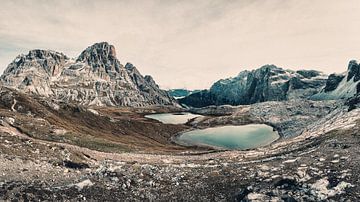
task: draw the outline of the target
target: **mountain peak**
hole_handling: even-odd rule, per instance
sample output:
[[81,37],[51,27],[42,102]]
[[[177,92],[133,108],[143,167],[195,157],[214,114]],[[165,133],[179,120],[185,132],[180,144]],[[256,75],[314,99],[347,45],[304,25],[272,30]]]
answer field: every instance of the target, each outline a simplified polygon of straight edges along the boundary
[[275,66],[277,65],[271,64],[266,64],[262,66],[258,69],[277,69],[280,67]]
[[116,59],[116,52],[115,47],[107,42],[99,42],[101,43],[96,43],[90,46],[83,51],[80,55],[77,60],[80,61],[85,61],[89,62],[92,59],[99,59],[104,60],[108,59],[112,60]]
[[28,51],[30,52],[24,56],[28,58],[41,59],[45,59],[49,57],[60,57],[66,59],[68,59],[68,57],[62,53],[50,50],[36,49],[32,50]]
[[59,67],[64,65],[69,58],[62,53],[50,50],[33,49],[35,50],[29,50],[28,54],[22,54],[16,57],[9,65],[2,76],[3,77],[9,74],[13,74],[16,75],[20,73],[18,72],[25,71],[32,71],[36,69],[39,71],[45,71],[47,75],[51,76],[59,73],[60,71]]
[[175,100],[157,86],[151,77],[146,76],[142,76],[135,66],[129,63],[124,67],[116,57],[115,47],[107,42],[101,42],[92,45],[85,49],[75,61],[70,59],[62,53],[53,51],[36,49],[31,51],[27,54],[20,55],[7,67],[0,79],[0,84],[9,87],[13,88],[25,93],[29,93],[46,97],[63,102],[75,102],[83,105],[132,106],[139,107],[153,105],[177,105]]
[[234,105],[245,105],[259,102],[284,100],[293,99],[301,99],[310,97],[320,91],[325,84],[326,80],[326,77],[319,77],[320,73],[316,71],[304,70],[299,73],[292,70],[284,69],[271,64],[262,66],[260,68],[249,71],[243,71],[238,74],[238,76],[219,80],[212,85],[209,90],[202,91],[188,95],[187,97],[180,99],[180,103],[195,107],[202,107],[212,105],[223,105],[227,104]]
[[129,71],[133,71],[135,67],[132,63],[127,62],[125,65],[125,69],[127,69]]
[[356,82],[360,80],[360,65],[356,60],[352,60],[349,62],[348,69],[348,74],[347,81],[349,81],[353,78],[354,78],[354,82]]
[[105,73],[114,72],[119,72],[121,67],[120,61],[116,58],[116,52],[115,47],[107,42],[99,42],[101,43],[96,43],[91,46],[90,46],[83,51],[79,56],[76,61],[79,62],[83,62],[88,64],[93,70],[93,72],[107,72]]

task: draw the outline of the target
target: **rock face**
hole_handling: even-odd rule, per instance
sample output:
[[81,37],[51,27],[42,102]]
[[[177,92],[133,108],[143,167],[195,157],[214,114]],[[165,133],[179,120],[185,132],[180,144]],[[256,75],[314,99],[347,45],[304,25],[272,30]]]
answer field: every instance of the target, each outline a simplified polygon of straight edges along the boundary
[[273,65],[266,65],[258,69],[251,71],[244,71],[234,78],[223,79],[216,82],[211,86],[210,90],[206,90],[192,94],[180,100],[181,103],[189,106],[200,107],[211,105],[221,105],[225,104],[236,105],[241,105],[267,101],[277,101],[298,98],[307,98],[319,92],[326,82],[326,76],[320,72],[312,70],[301,70],[297,72],[280,68]]
[[14,87],[26,92],[33,92],[37,94],[43,95],[47,95],[51,92],[50,88],[51,78],[56,76],[60,74],[66,64],[70,60],[64,54],[52,51],[36,50],[32,50],[26,55],[20,55],[11,63],[8,66],[1,77],[1,81],[5,86],[9,86]]
[[189,122],[188,125],[196,126],[197,128],[206,127],[213,127],[231,124],[232,125],[244,125],[253,123],[266,124],[272,126],[278,131],[282,138],[286,138],[298,136],[305,130],[307,126],[311,125],[332,112],[336,109],[340,109],[347,110],[347,107],[343,107],[343,101],[339,100],[326,100],[322,101],[302,100],[290,100],[286,101],[271,101],[253,104],[252,105],[232,106],[227,105],[217,106],[211,106],[200,108],[192,108],[190,112],[203,115],[214,115],[210,118],[205,118],[199,117]]
[[341,81],[343,80],[345,76],[343,75],[331,74],[331,76],[330,74],[326,83],[326,86],[324,88],[324,92],[330,92],[336,89]]
[[74,102],[86,105],[126,106],[139,107],[153,105],[176,105],[176,101],[164,91],[160,89],[151,76],[142,76],[139,72],[136,67],[128,62],[124,67],[116,57],[115,47],[105,42],[94,44],[82,52],[79,57],[75,59],[71,59],[61,53],[43,50],[35,50],[31,51],[26,55],[20,55],[7,67],[0,79],[3,85],[27,93],[48,97],[55,100],[65,102]]
[[360,93],[360,65],[357,61],[353,60],[349,62],[348,69],[344,74],[337,75],[335,74],[331,74],[328,79],[325,86],[322,91],[318,93],[311,97],[312,99],[319,100],[342,99],[344,99],[351,98]]
[[350,81],[352,78],[354,82],[356,82],[360,80],[360,65],[357,61],[353,60],[349,62],[348,70],[348,74],[347,81]]

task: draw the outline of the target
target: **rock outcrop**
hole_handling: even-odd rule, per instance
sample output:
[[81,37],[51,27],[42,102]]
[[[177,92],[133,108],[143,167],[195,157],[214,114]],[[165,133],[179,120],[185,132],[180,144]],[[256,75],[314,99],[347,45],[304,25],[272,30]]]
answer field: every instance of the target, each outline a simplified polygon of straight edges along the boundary
[[360,80],[360,65],[357,61],[353,60],[349,62],[348,70],[348,74],[347,81],[350,81],[352,78],[354,82],[356,82]]
[[226,104],[235,105],[239,105],[250,104],[267,101],[276,101],[302,98],[307,98],[319,92],[323,87],[325,85],[327,76],[320,72],[312,70],[305,70],[295,71],[287,70],[271,65],[266,65],[258,69],[251,71],[244,71],[234,78],[222,79],[214,83],[209,90],[205,90],[197,93],[192,94],[180,100],[181,103],[189,106],[200,107],[211,105],[222,105]]
[[341,75],[335,74],[330,74],[326,83],[326,85],[323,90],[325,92],[330,92],[336,89],[340,83],[344,78],[346,76],[339,74]]
[[345,73],[341,74],[331,74],[328,79],[325,86],[322,91],[318,93],[311,97],[312,99],[319,100],[343,99],[346,99],[351,98],[355,96],[360,93],[360,65],[357,61],[353,60],[349,62],[348,69]]
[[176,101],[164,91],[160,89],[151,76],[142,76],[134,65],[127,63],[124,67],[116,57],[115,47],[105,42],[94,44],[86,49],[75,59],[71,59],[63,54],[57,52],[45,50],[35,50],[31,51],[26,55],[20,55],[7,67],[0,79],[3,85],[26,93],[48,97],[54,100],[64,102],[74,102],[85,105],[127,106],[138,107],[154,105],[177,105]]

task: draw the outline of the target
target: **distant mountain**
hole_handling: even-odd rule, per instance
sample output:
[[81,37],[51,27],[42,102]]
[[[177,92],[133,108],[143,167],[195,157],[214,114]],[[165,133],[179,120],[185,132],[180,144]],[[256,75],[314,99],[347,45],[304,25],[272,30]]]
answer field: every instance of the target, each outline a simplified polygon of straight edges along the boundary
[[168,95],[166,91],[160,89],[151,76],[142,76],[135,66],[129,63],[122,65],[116,56],[115,47],[105,42],[95,44],[85,49],[76,59],[71,59],[62,53],[46,50],[32,50],[28,54],[18,56],[6,69],[0,78],[0,82],[5,86],[27,93],[42,96],[48,97],[55,100],[65,102],[76,102],[85,105],[127,106],[137,107],[155,105],[177,105],[175,99]]
[[326,85],[322,91],[312,97],[312,99],[321,100],[342,99],[351,98],[360,93],[360,65],[357,61],[353,60],[349,62],[348,68],[346,72],[342,74],[331,74],[328,79],[326,83]]
[[274,65],[266,65],[258,69],[251,71],[242,71],[237,76],[232,78],[222,79],[214,83],[209,90],[204,90],[190,95],[179,100],[181,104],[194,107],[202,107],[210,105],[222,105],[226,104],[235,105],[243,105],[267,101],[276,101],[300,98],[308,98],[317,93],[325,86],[327,79],[327,75],[315,70],[301,70],[297,71],[287,70],[277,67]]
[[177,99],[183,98],[193,93],[199,92],[201,90],[195,90],[179,89],[171,89],[166,92],[168,92],[170,96],[175,97],[173,98]]

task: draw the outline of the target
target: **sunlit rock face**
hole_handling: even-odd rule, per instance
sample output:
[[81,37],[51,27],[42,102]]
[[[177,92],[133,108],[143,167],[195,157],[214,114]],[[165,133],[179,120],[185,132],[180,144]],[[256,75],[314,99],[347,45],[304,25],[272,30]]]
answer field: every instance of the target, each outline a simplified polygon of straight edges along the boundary
[[64,69],[64,67],[69,60],[69,58],[63,54],[58,52],[45,50],[32,50],[26,55],[20,55],[13,60],[8,66],[1,77],[1,82],[6,86],[13,87],[25,92],[30,92],[38,94],[47,96],[52,94],[50,87],[52,78],[58,76]]
[[192,94],[180,100],[180,102],[188,106],[201,107],[211,105],[224,105],[222,104],[239,105],[250,104],[267,101],[276,101],[303,98],[307,98],[319,92],[324,86],[326,82],[327,76],[320,72],[313,70],[302,70],[298,71],[286,70],[273,65],[265,65],[258,69],[251,71],[242,71],[237,76],[232,78],[222,79],[214,83],[209,90],[207,90]]
[[1,83],[5,86],[16,89],[23,92],[48,97],[57,101],[70,102],[74,102],[86,105],[111,106],[127,106],[138,107],[154,105],[177,105],[176,101],[164,91],[160,89],[151,76],[142,76],[135,66],[129,63],[122,65],[116,56],[116,52],[115,47],[105,42],[95,44],[85,49],[76,59],[71,59],[63,54],[58,52],[46,50],[32,50],[26,55],[20,55],[8,66],[1,78]]

